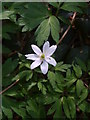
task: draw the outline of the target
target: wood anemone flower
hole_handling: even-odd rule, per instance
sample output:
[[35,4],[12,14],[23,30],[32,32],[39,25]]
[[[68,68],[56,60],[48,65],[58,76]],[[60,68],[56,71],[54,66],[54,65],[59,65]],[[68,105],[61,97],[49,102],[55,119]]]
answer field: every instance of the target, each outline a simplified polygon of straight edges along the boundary
[[31,46],[33,50],[36,54],[30,54],[24,55],[28,58],[26,59],[33,60],[35,61],[31,64],[30,68],[33,69],[39,66],[40,65],[41,70],[43,74],[46,74],[48,71],[48,63],[54,66],[56,66],[57,63],[56,63],[55,59],[51,57],[52,55],[55,51],[57,47],[57,45],[52,45],[50,48],[50,43],[47,41],[46,41],[43,46],[43,52],[41,51],[39,47],[35,45],[31,45]]

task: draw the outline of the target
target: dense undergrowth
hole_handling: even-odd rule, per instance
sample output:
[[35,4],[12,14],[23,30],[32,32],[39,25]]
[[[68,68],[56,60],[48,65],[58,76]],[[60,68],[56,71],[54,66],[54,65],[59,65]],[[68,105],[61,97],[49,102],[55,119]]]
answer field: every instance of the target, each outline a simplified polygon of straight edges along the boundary
[[[90,48],[90,29],[89,31],[90,25],[89,21],[90,17],[90,7],[89,3],[80,3],[76,2],[70,3],[66,2],[54,3],[29,3],[25,2],[25,3],[19,2],[21,3],[15,2],[2,2],[2,16],[0,12],[0,20],[2,20],[2,64],[3,62],[2,69],[2,92],[0,92],[2,96],[2,120],[10,119],[15,120],[41,119],[50,120],[56,119],[63,120],[75,119],[84,120],[88,120],[90,112],[90,93],[89,95],[90,89],[89,81],[90,79],[90,52],[89,54]],[[32,53],[31,46],[33,44],[35,44],[41,48],[45,41],[49,41],[51,45],[57,44],[57,49],[53,56],[56,60],[58,64],[54,67],[49,65],[49,69],[47,74],[45,75],[42,74],[39,67],[33,70],[30,69],[31,61],[25,58],[25,54]],[[70,28],[69,30],[62,40],[61,39],[65,31],[67,31],[68,25]],[[73,14],[76,13],[74,20],[73,18]]]

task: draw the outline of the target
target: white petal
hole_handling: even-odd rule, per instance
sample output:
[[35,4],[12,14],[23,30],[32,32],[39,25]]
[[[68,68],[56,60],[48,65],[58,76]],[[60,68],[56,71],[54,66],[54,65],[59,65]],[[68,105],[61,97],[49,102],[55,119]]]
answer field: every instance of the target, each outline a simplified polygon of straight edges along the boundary
[[35,45],[31,45],[31,46],[33,50],[37,55],[41,55],[42,53],[40,49],[40,48]]
[[26,58],[30,60],[35,60],[39,58],[39,56],[35,54],[28,54],[24,56],[28,57]]
[[44,54],[47,53],[48,50],[50,45],[48,41],[46,41],[43,46],[43,52]]
[[48,71],[48,63],[45,61],[44,60],[40,67],[43,74],[46,74]]
[[50,57],[49,57],[45,59],[48,63],[54,66],[56,66],[57,63],[56,62],[54,58]]
[[35,61],[31,64],[30,68],[33,69],[37,67],[41,64],[42,61],[40,59]]
[[51,56],[55,51],[57,47],[57,45],[52,45],[48,50],[48,51],[46,55],[47,56]]

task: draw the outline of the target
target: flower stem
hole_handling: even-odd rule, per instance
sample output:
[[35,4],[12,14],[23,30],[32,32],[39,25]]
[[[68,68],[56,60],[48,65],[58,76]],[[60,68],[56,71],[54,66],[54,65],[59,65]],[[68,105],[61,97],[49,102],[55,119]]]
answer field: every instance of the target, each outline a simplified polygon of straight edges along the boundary
[[17,80],[9,86],[2,91],[0,92],[0,96],[2,94],[15,85],[19,80],[20,79]]
[[58,42],[57,45],[60,44],[68,32],[70,30],[71,26],[73,23],[76,16],[76,11],[73,15],[71,23],[71,25],[68,26],[68,27]]

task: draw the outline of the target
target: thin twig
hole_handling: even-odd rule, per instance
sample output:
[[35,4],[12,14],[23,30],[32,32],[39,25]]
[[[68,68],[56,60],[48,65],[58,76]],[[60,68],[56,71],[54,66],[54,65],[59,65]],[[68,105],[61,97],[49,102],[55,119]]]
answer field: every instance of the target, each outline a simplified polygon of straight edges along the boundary
[[62,36],[57,44],[57,45],[61,43],[64,38],[70,29],[72,24],[73,24],[74,20],[76,16],[76,11],[73,15],[71,23],[71,25],[69,25],[69,26]]
[[2,91],[0,92],[0,96],[2,94],[15,85],[19,80],[20,79],[17,80],[12,84],[6,88]]

